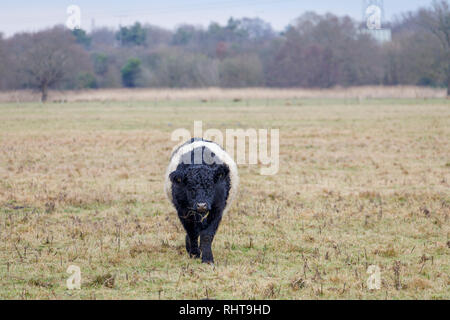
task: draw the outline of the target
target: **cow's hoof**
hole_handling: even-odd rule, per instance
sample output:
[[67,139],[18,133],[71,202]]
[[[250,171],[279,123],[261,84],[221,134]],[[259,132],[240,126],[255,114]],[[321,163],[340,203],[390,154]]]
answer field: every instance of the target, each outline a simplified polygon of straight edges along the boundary
[[204,259],[203,257],[202,262],[203,263],[213,265],[214,265],[214,260],[212,259]]
[[190,257],[196,259],[200,258],[200,250],[196,249],[198,250],[192,250],[194,251],[189,253]]

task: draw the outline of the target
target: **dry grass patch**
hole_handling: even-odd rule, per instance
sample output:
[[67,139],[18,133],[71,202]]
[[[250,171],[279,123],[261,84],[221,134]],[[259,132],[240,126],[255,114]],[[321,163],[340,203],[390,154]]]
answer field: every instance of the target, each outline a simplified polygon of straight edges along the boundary
[[[322,89],[282,88],[278,89],[260,88],[228,89],[221,88],[195,89],[151,89],[147,88],[135,89],[105,89],[70,91],[50,91],[48,100],[56,103],[79,102],[118,101],[127,103],[131,101],[140,101],[156,103],[163,101],[186,100],[198,101],[198,104],[208,104],[215,101],[228,100],[234,103],[246,102],[253,99],[271,100],[276,99],[284,99],[280,105],[288,106],[303,105],[298,99],[320,98],[333,99],[344,99],[355,98],[361,100],[367,99],[392,98],[428,99],[437,98],[446,98],[446,90],[425,87],[407,86],[358,86],[358,87]],[[12,102],[19,103],[40,101],[40,93],[27,90],[17,90],[0,92],[0,102]]]
[[[0,104],[0,297],[7,299],[166,299],[201,298],[222,299],[449,299],[449,214],[450,107],[448,100],[314,100],[277,98],[266,100],[210,100],[200,103],[195,100],[153,102],[34,104]],[[212,268],[189,258],[184,250],[184,233],[174,211],[163,194],[163,176],[171,148],[170,133],[176,128],[190,128],[199,117],[204,121],[204,128],[281,128],[280,173],[271,177],[260,176],[256,167],[240,166],[241,186],[236,203],[225,217],[214,242],[216,265]],[[66,290],[67,266],[78,265],[82,273],[82,290]],[[376,264],[381,269],[382,289],[373,291],[367,288],[367,267]]]

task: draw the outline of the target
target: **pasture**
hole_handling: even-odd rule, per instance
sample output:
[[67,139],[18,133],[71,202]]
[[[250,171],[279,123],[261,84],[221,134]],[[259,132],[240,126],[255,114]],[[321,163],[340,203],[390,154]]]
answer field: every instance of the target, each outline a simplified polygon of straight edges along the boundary
[[[450,101],[443,99],[363,99],[275,98],[235,99],[231,96],[218,99],[164,99],[148,101],[84,101],[61,103],[0,103],[0,299],[303,299],[450,299],[450,225]],[[240,188],[237,199],[223,220],[213,244],[216,263],[213,267],[188,258],[184,246],[184,231],[163,191],[164,174],[174,142],[170,141],[170,133],[177,128],[192,129],[194,120],[203,120],[203,128],[280,128],[280,170],[276,176],[260,176],[258,166],[239,166]],[[67,290],[68,265],[81,267],[81,290]],[[373,264],[381,269],[381,289],[372,291],[367,287],[368,269]]]

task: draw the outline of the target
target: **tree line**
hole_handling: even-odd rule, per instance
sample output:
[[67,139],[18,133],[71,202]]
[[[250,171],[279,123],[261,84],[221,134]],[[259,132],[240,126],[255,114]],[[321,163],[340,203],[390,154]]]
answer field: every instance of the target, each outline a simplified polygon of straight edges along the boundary
[[311,12],[303,14],[282,32],[275,32],[268,23],[258,18],[230,19],[224,26],[213,22],[206,28],[190,25],[181,25],[173,31],[137,22],[130,26],[122,26],[117,30],[98,28],[88,33],[82,29],[70,30],[61,26],[33,33],[18,33],[7,39],[0,35],[0,90],[32,88],[40,91],[45,102],[50,88],[69,89],[135,87],[167,87],[174,88],[197,87],[288,87],[327,88],[335,86],[378,85],[416,85],[446,87],[450,94],[450,17],[448,0],[434,1],[430,7],[406,14],[387,25],[392,31],[392,41],[384,43],[378,42],[368,34],[361,31],[365,26],[350,18],[329,14],[321,15]]

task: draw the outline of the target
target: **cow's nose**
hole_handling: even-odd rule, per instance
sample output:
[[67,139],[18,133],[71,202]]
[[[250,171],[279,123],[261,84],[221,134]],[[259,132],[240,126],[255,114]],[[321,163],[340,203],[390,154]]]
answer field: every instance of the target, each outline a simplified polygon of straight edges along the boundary
[[207,210],[207,203],[197,203],[197,211],[201,213],[205,213]]

